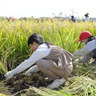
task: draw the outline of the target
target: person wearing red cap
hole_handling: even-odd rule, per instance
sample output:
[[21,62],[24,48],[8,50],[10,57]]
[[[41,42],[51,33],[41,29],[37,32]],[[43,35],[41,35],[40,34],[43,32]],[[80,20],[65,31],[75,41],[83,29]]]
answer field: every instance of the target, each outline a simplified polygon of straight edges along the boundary
[[[77,42],[83,42],[83,44],[85,45],[84,47],[74,53],[73,53],[74,58],[73,58],[75,60],[74,63],[83,63],[83,64],[89,61],[92,58],[94,59],[94,61],[88,64],[96,65],[96,38],[89,31],[83,31],[83,32],[81,32],[80,36],[79,36],[79,40]],[[77,58],[79,58],[78,60]],[[75,59],[76,59],[76,60]]]
[[76,22],[76,20],[73,14],[71,17],[72,22]]

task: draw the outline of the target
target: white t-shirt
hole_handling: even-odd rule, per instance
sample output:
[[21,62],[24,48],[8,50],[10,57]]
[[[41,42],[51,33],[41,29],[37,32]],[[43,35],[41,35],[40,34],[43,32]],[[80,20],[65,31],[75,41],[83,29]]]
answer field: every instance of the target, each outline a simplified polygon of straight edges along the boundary
[[51,48],[48,48],[47,44],[44,43],[40,45],[36,50],[30,57],[30,58],[26,60],[19,65],[14,69],[13,69],[15,73],[19,73],[25,70],[35,63],[39,60],[49,55],[49,54],[51,50]]
[[73,52],[74,59],[84,56],[88,54],[94,50],[95,48],[96,50],[96,39],[93,40],[89,42],[82,48],[74,53]]

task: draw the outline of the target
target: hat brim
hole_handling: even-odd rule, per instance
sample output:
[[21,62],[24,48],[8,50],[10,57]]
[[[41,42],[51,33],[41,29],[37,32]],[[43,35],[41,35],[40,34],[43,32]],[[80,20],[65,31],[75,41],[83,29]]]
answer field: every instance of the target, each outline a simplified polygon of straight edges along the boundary
[[77,42],[84,41],[82,40],[78,40]]

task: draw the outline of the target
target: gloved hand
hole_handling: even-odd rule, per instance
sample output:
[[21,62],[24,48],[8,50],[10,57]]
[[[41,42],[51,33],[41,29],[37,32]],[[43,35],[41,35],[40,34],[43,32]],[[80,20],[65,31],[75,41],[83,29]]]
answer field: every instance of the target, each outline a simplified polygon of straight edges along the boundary
[[81,60],[77,59],[72,63],[76,64],[79,64],[79,61]]
[[29,70],[25,72],[25,76],[31,76],[32,74],[33,73],[29,72]]
[[77,59],[74,61],[73,60],[73,64],[74,68],[77,68],[79,65],[79,61],[81,60]]
[[13,77],[14,74],[15,76],[15,72],[13,70],[8,72],[4,75],[7,80]]
[[29,69],[29,70],[25,72],[25,75],[28,76],[32,75],[32,73],[35,73],[39,71],[39,68],[38,70],[37,65],[34,65],[34,66]]

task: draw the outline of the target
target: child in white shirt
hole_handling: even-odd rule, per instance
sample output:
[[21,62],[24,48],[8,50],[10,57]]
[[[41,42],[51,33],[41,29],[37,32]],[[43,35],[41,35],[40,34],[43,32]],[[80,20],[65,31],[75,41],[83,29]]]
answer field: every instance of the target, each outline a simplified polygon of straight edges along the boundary
[[[13,77],[13,75],[18,74],[23,71],[27,69],[28,69],[25,73],[26,76],[32,75],[32,74],[37,72],[40,71],[45,74],[48,78],[50,80],[55,80],[51,83],[53,84],[48,85],[49,88],[53,89],[58,87],[64,83],[67,79],[68,77],[71,73],[73,68],[72,61],[72,54],[69,52],[65,50],[60,47],[50,44],[46,42],[44,42],[43,38],[40,34],[36,33],[33,33],[28,39],[28,46],[30,46],[30,47],[34,52],[30,57],[30,58],[26,60],[19,65],[14,69],[13,70],[6,73],[5,75],[6,79],[9,79]],[[34,65],[35,64],[37,65]]]

